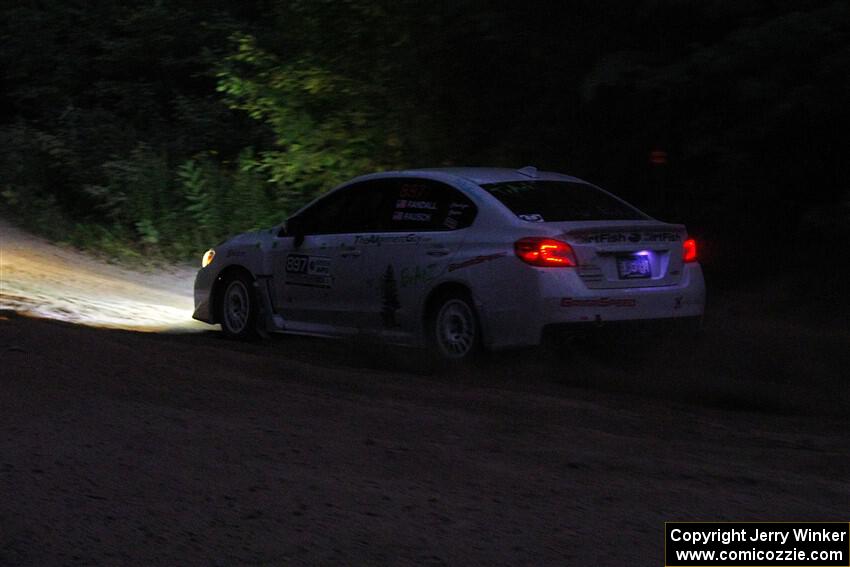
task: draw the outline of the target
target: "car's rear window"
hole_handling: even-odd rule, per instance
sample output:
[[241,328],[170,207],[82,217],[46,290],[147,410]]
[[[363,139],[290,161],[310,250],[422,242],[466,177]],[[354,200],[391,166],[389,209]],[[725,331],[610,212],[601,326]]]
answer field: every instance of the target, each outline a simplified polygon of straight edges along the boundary
[[498,199],[521,219],[532,222],[548,222],[594,220],[642,220],[648,217],[636,209],[604,192],[586,183],[563,181],[529,180],[486,184],[481,186]]

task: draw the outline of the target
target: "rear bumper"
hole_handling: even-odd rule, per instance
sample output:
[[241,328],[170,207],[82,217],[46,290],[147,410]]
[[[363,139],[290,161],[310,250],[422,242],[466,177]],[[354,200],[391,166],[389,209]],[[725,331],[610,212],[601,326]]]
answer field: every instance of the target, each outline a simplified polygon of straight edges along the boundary
[[624,320],[612,321],[557,323],[546,325],[543,330],[543,337],[563,337],[597,335],[613,336],[620,340],[638,340],[661,335],[691,336],[696,334],[701,330],[703,318],[701,315],[656,319]]
[[590,289],[581,281],[573,270],[546,270],[538,272],[526,271],[522,278],[513,279],[515,293],[482,306],[486,343],[490,348],[498,348],[540,344],[544,331],[557,328],[579,333],[586,329],[618,323],[633,322],[644,324],[635,327],[663,326],[680,319],[692,323],[703,316],[706,292],[701,267],[695,263],[686,265],[679,283],[669,286],[615,289]]
[[543,324],[588,322],[597,324],[612,321],[649,320],[701,317],[704,311],[705,297],[705,288],[701,268],[694,263],[686,269],[678,285],[654,287],[596,290],[574,286],[575,292],[565,292],[559,289],[545,291],[543,295]]

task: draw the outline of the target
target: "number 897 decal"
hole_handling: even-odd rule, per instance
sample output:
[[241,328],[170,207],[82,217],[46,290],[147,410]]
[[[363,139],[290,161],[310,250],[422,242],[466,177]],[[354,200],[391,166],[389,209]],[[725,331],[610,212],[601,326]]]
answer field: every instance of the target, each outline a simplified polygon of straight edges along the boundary
[[285,261],[286,285],[298,285],[316,287],[331,287],[331,259],[327,257],[315,256],[311,256],[300,254],[288,254]]

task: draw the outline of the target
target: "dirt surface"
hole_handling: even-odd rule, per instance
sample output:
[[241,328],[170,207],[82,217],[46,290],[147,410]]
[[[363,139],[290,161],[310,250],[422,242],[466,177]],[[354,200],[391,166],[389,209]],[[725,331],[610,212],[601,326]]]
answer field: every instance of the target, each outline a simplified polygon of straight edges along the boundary
[[[791,323],[755,321],[740,314],[748,298],[716,302],[702,340],[694,345],[666,339],[645,347],[627,349],[610,339],[578,344],[562,351],[522,351],[499,354],[473,368],[449,373],[427,370],[417,352],[286,336],[249,344],[227,342],[215,332],[141,333],[0,313],[0,565],[232,565],[241,564],[662,565],[664,520],[847,520],[850,498],[850,444],[848,440],[847,336],[840,331],[794,327]],[[42,253],[53,264],[52,248],[19,249],[10,257],[3,241],[3,294],[20,295],[48,269],[31,259]],[[115,281],[148,305],[186,297],[95,263],[98,281]],[[74,278],[87,278],[71,251]],[[46,297],[63,297],[64,291],[44,286]],[[20,304],[31,311],[38,299],[23,297]]]
[[193,307],[192,286],[195,268],[181,267],[153,272],[133,271],[92,259],[69,248],[58,247],[22,231],[0,219],[0,307],[50,318],[105,327],[155,331],[201,329],[202,325],[191,320]]

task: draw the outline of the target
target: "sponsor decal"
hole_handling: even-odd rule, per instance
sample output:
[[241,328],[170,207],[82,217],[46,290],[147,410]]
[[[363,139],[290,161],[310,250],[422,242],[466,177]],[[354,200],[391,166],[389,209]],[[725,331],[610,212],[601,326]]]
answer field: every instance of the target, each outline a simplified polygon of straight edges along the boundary
[[414,234],[386,236],[374,235],[357,235],[355,238],[355,245],[364,245],[379,246],[385,243],[408,243],[415,244],[421,241],[427,240],[427,238]]
[[300,254],[288,254],[285,261],[286,285],[295,285],[330,288],[332,283],[331,268],[331,260],[329,257],[317,256],[312,256]]
[[646,242],[679,242],[681,238],[677,232],[660,231],[626,232],[616,231],[614,232],[604,232],[582,233],[576,234],[576,239],[582,243],[622,243],[627,242],[631,243]]
[[420,222],[430,222],[432,215],[431,213],[419,213],[399,211],[394,211],[392,216],[392,220],[397,221],[407,220],[411,221]]
[[428,191],[426,186],[409,183],[405,183],[400,187],[399,194],[399,198],[404,199],[426,199]]
[[447,228],[448,228],[452,230],[456,229],[458,227],[458,223],[457,219],[450,217],[448,217],[444,220],[443,225]]
[[405,267],[400,270],[400,287],[403,288],[419,285],[430,282],[438,275],[439,269],[439,264],[433,263],[426,266]]
[[611,307],[636,307],[636,300],[633,298],[613,298],[604,297],[600,298],[591,298],[587,299],[573,298],[561,298],[561,307],[600,307],[604,308]]
[[438,205],[433,201],[399,199],[396,203],[396,209],[413,209],[436,210]]
[[451,202],[446,214],[446,218],[443,222],[443,226],[451,230],[453,230],[459,227],[461,221],[458,219],[463,217],[468,214],[466,210],[470,209],[471,205],[467,203],[463,203]]
[[544,222],[544,217],[540,214],[521,214],[517,216],[522,220],[529,222]]
[[676,242],[680,241],[680,234],[673,232],[643,232],[641,241],[646,242]]
[[502,257],[506,256],[506,252],[496,253],[496,254],[476,256],[476,257],[457,263],[453,263],[448,266],[448,271],[450,272],[470,266],[479,264]]
[[585,280],[590,282],[595,281],[600,281],[603,277],[602,270],[598,265],[592,264],[580,264],[577,270],[580,277]]

